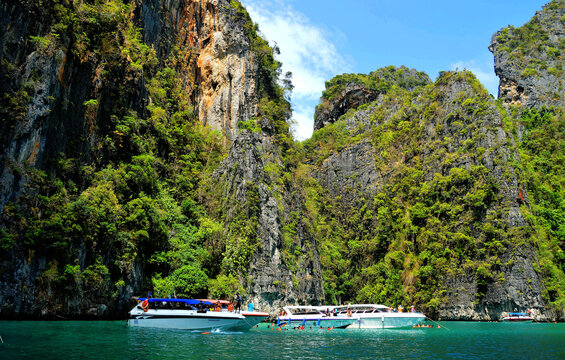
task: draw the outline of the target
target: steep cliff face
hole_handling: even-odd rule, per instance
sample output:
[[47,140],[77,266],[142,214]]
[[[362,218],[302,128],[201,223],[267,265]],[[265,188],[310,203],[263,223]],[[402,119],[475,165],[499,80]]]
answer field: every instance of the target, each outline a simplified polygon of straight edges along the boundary
[[[257,35],[257,29],[238,0],[60,1],[54,3],[7,1],[0,4],[0,49],[2,82],[0,116],[0,205],[2,209],[1,244],[3,249],[0,294],[3,316],[118,316],[128,309],[131,297],[152,286],[150,278],[158,272],[157,284],[172,293],[166,274],[196,274],[194,280],[229,274],[237,279],[236,289],[241,287],[265,309],[283,300],[317,302],[322,296],[320,268],[312,234],[298,223],[289,226],[289,208],[299,212],[305,201],[296,194],[292,179],[285,188],[268,186],[271,178],[265,175],[266,159],[282,166],[291,179],[292,166],[285,159],[289,136],[285,102],[277,81],[278,65],[268,44]],[[224,145],[235,144],[215,176],[216,186],[230,190],[206,195],[208,175],[219,165]],[[251,203],[249,227],[230,228],[231,221],[239,215],[228,208],[239,209]],[[202,208],[216,209],[202,201],[224,201],[226,213],[203,214]],[[193,295],[207,296],[205,282],[193,286]],[[294,232],[293,241],[282,242],[286,227]],[[246,164],[242,171],[227,174],[236,164]]]
[[[48,16],[61,16],[56,8],[43,11],[32,3],[7,1],[2,4],[3,34],[1,39],[3,64],[1,73],[10,80],[2,84],[3,99],[2,130],[2,163],[25,163],[44,169],[46,158],[57,153],[81,153],[89,163],[102,133],[108,131],[107,119],[113,109],[116,81],[103,72],[108,72],[108,58],[116,57],[131,65],[113,75],[129,81],[130,92],[124,102],[142,113],[147,101],[141,71],[134,66],[141,54],[113,54],[120,44],[101,43],[109,49],[83,49],[72,36],[60,43],[53,35],[56,20]],[[161,62],[166,60],[178,69],[186,94],[193,103],[203,124],[221,131],[231,140],[237,133],[236,122],[248,119],[256,114],[259,100],[259,90],[257,82],[261,80],[256,59],[244,27],[247,20],[241,13],[242,9],[231,7],[228,1],[146,1],[123,8],[121,14],[105,14],[109,26],[116,26],[114,36],[128,36],[125,30],[118,28],[115,22],[128,11],[137,18],[136,25],[141,27],[144,42],[156,51]],[[3,165],[0,174],[2,181],[1,206],[17,196],[17,189],[21,186],[19,177],[10,170],[10,166]],[[82,16],[89,16],[88,9],[78,8],[77,12]]]
[[430,82],[429,77],[424,73],[404,67],[390,67],[377,70],[367,75],[359,74],[345,74],[335,78],[326,83],[326,89],[321,99],[321,103],[316,108],[315,115],[314,130],[317,130],[336,121],[349,110],[356,109],[360,106],[376,100],[379,94],[386,93],[392,85],[397,85],[408,90],[412,90],[418,86],[424,85]]
[[565,78],[563,66],[563,53],[565,49],[565,32],[564,27],[565,3],[561,0],[553,0],[542,8],[530,21],[520,28],[508,27],[501,30],[493,35],[489,49],[494,54],[496,75],[500,78],[499,91],[498,97],[507,105],[521,105],[525,107],[540,107],[544,105],[564,106]]
[[[563,197],[554,185],[561,159],[546,150],[562,142],[557,125],[563,118],[563,78],[561,53],[563,49],[563,1],[551,1],[525,27],[504,29],[493,36],[490,48],[495,56],[495,70],[500,79],[499,96],[506,108],[500,107],[470,73],[442,73],[433,85],[413,70],[399,80],[382,74],[399,74],[394,68],[382,69],[368,75],[342,75],[329,81],[316,113],[316,132],[305,144],[310,174],[317,180],[310,191],[326,196],[318,202],[319,220],[317,229],[323,238],[320,247],[327,299],[334,300],[353,293],[359,302],[385,302],[395,305],[415,303],[430,315],[443,319],[499,320],[503,312],[531,309],[538,320],[563,318],[563,305],[558,295],[563,292],[562,236],[560,231],[561,206],[552,200]],[[555,105],[554,110],[530,110]]]
[[183,74],[186,92],[193,100],[197,106],[199,119],[206,125],[221,131],[231,140],[237,133],[236,122],[248,119],[256,114],[259,97],[259,67],[256,57],[251,48],[250,40],[245,28],[248,20],[245,16],[244,9],[238,4],[231,6],[228,0],[206,0],[156,1],[143,1],[139,9],[139,16],[144,28],[144,38],[147,43],[153,45],[162,58],[166,58],[175,46],[184,49],[175,60],[184,70]]
[[[528,226],[522,214],[521,206],[527,209],[528,195],[515,172],[513,163],[519,160],[514,141],[504,120],[506,116],[471,73],[443,73],[433,85],[415,87],[408,91],[391,82],[389,92],[371,103],[345,115],[337,122],[320,130],[306,146],[311,153],[312,174],[331,199],[331,210],[321,209],[327,219],[336,219],[334,228],[340,228],[342,258],[361,271],[349,270],[350,291],[357,294],[357,301],[391,302],[397,304],[416,303],[430,314],[445,319],[499,320],[502,312],[527,308],[539,310],[539,319],[553,318],[555,314],[547,310],[540,275],[536,270],[538,261],[533,242],[527,238]],[[339,270],[329,263],[324,263],[325,270],[340,288]],[[319,146],[323,141],[334,145],[327,149]],[[327,237],[339,243],[332,230]]]
[[[220,183],[222,193],[227,202],[221,205],[226,209],[228,219],[235,222],[240,215],[233,213],[242,211],[244,215],[243,224],[239,225],[255,227],[256,241],[252,236],[249,239],[253,248],[246,279],[246,285],[255,305],[261,308],[275,310],[287,304],[322,304],[324,296],[321,270],[315,238],[305,221],[304,195],[292,177],[281,178],[281,174],[284,170],[278,148],[273,139],[257,133],[242,132],[237,138],[230,149],[229,155],[214,173],[214,179]],[[242,253],[241,247],[236,247],[230,256],[236,258]],[[234,233],[230,241],[237,242],[237,237]],[[234,204],[245,204],[243,209]],[[255,203],[248,201],[255,198]]]

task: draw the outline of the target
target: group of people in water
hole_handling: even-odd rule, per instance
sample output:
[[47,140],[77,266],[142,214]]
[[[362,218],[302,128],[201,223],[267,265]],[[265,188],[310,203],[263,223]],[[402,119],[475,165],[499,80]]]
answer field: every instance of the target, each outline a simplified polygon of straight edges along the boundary
[[[287,331],[291,329],[294,330],[306,330],[306,327],[303,325],[299,326],[295,326],[291,328],[284,326],[279,326],[273,323],[268,325],[267,324],[267,328],[279,331]],[[325,328],[319,325],[319,329],[324,330],[334,330],[335,328],[334,326]],[[309,329],[318,329],[318,327],[316,326],[309,326]],[[258,327],[258,326],[259,325],[255,326]]]

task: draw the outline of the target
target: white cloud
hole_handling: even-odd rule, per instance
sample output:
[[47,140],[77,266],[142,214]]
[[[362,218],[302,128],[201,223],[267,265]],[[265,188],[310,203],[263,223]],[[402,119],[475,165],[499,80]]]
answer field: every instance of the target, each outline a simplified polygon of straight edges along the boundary
[[311,24],[308,18],[303,14],[286,5],[282,1],[254,0],[241,0],[251,16],[252,20],[258,24],[261,34],[272,44],[276,43],[282,53],[276,58],[283,63],[283,74],[289,71],[293,74],[292,82],[295,87],[292,96],[292,103],[295,110],[293,118],[296,123],[296,138],[301,141],[309,137],[313,130],[313,121],[314,109],[324,89],[325,81],[329,80],[336,75],[347,71],[349,67],[344,57],[340,55],[334,44],[330,40],[330,34],[322,28]]
[[488,62],[480,63],[474,60],[468,61],[460,61],[454,64],[451,64],[451,70],[461,70],[466,69],[474,73],[477,78],[483,85],[493,96],[497,97],[498,92],[499,78],[495,75],[492,60]]

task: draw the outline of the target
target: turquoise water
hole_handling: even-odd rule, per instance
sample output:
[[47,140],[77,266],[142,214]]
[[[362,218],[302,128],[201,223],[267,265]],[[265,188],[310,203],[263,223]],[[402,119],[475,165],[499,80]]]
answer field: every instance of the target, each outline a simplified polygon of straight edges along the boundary
[[4,343],[0,343],[0,359],[210,359],[446,359],[565,359],[565,324],[541,323],[500,323],[444,322],[442,328],[422,328],[399,330],[296,330],[276,331],[265,326],[241,333],[214,333],[206,334],[176,330],[158,329],[129,328],[124,321],[0,321],[0,335]]

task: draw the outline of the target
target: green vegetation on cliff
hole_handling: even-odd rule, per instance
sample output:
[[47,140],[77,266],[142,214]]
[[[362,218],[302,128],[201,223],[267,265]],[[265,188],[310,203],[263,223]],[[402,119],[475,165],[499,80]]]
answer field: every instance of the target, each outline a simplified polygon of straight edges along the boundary
[[[226,141],[223,135],[201,125],[185,89],[198,87],[193,78],[180,76],[179,57],[192,55],[195,50],[189,46],[173,47],[168,59],[159,59],[154,50],[142,42],[142,31],[135,22],[138,3],[133,1],[107,0],[38,2],[25,3],[31,11],[46,11],[50,17],[49,29],[43,34],[30,36],[34,49],[47,55],[62,51],[67,55],[67,63],[75,62],[96,69],[95,75],[104,88],[82,104],[89,140],[93,139],[92,160],[88,161],[78,153],[52,154],[45,171],[17,163],[12,164],[12,171],[27,179],[23,198],[4,207],[1,220],[0,245],[6,256],[44,258],[48,262],[39,278],[41,291],[54,294],[61,304],[68,298],[104,299],[107,304],[127,294],[125,287],[142,283],[144,287],[154,287],[155,294],[200,297],[226,297],[241,289],[257,239],[257,184],[248,184],[245,202],[240,204],[217,188],[226,185],[213,183],[212,174],[227,154]],[[238,1],[232,1],[230,6],[245,28],[253,52],[259,60],[258,82],[262,98],[256,122],[271,131],[284,151],[294,151],[288,123],[290,105],[279,82],[281,64],[274,59],[275,51],[257,33],[257,27]],[[23,92],[31,90],[24,87],[3,95],[2,121],[18,121],[11,114],[21,114],[32,99]],[[80,133],[79,145],[88,140]],[[131,279],[141,275],[145,280]]]
[[565,115],[563,109],[550,109],[544,108],[540,110],[531,109],[523,111],[515,127],[524,126],[524,135],[520,142],[521,173],[527,186],[528,193],[531,204],[531,211],[526,218],[531,226],[534,240],[538,246],[540,258],[539,269],[545,280],[546,287],[544,295],[551,304],[562,311],[565,307],[565,201],[565,178],[563,177],[565,162]]
[[[565,184],[563,179],[565,126],[564,109],[543,107],[537,110],[506,107],[493,99],[471,72],[443,72],[433,84],[426,74],[394,65],[368,74],[343,74],[327,82],[320,109],[331,109],[333,100],[347,100],[346,87],[351,86],[374,95],[355,100],[301,144],[293,141],[289,131],[291,74],[281,81],[281,64],[274,58],[278,50],[269,46],[239,1],[224,2],[227,15],[241,29],[258,66],[257,113],[237,124],[239,149],[221,134],[202,125],[193,104],[198,87],[197,50],[187,44],[167,44],[166,57],[143,42],[143,30],[138,28],[140,1],[104,0],[27,0],[20,5],[34,14],[47,13],[43,33],[28,36],[28,51],[73,69],[90,85],[82,98],[48,99],[50,112],[80,120],[70,133],[65,153],[46,153],[40,170],[26,161],[5,161],[17,181],[25,185],[2,210],[0,221],[0,246],[3,258],[42,263],[35,300],[53,303],[52,314],[69,299],[124,304],[132,293],[151,287],[160,296],[226,297],[250,287],[251,261],[261,245],[260,225],[273,232],[272,239],[291,280],[281,285],[277,278],[271,285],[282,293],[305,288],[296,274],[308,258],[320,257],[327,303],[350,301],[417,306],[431,315],[438,314],[446,303],[464,293],[463,285],[472,284],[472,306],[482,306],[491,288],[502,288],[518,257],[527,258],[543,281],[542,298],[559,313],[565,308]],[[545,65],[540,61],[529,61],[535,48],[557,63],[564,43],[549,45],[540,22],[532,21],[521,29],[508,28],[497,35],[501,50],[522,65],[522,77],[534,77]],[[17,65],[3,58],[0,71],[5,81],[0,99],[0,140],[7,140],[15,126],[23,122],[42,76],[36,68],[25,82],[17,84]],[[233,151],[246,152],[235,160],[249,160],[249,170],[237,161],[224,168]],[[263,210],[275,213],[272,224],[260,224]],[[564,75],[558,64],[546,70],[556,78]],[[339,155],[358,161],[341,167]],[[555,0],[548,7],[563,6]]]
[[[355,144],[370,141],[374,150],[374,158],[367,159],[384,180],[373,190],[341,185],[345,179],[337,179],[337,183],[324,189],[318,182],[310,183],[310,191],[316,194],[316,231],[319,235],[327,302],[349,301],[386,303],[394,306],[416,304],[431,314],[436,313],[452,291],[445,283],[451,279],[470,277],[476,279],[475,302],[480,302],[493,284],[506,282],[505,273],[512,265],[511,254],[523,246],[535,246],[547,290],[544,294],[557,310],[562,310],[561,294],[565,288],[563,272],[561,197],[560,159],[548,159],[543,156],[560,157],[559,132],[546,126],[558,126],[561,122],[547,114],[525,113],[526,133],[520,154],[524,165],[519,174],[527,177],[528,188],[507,190],[505,184],[514,183],[517,158],[506,151],[515,149],[512,140],[501,134],[515,132],[520,122],[513,123],[470,72],[444,72],[434,84],[408,91],[393,83],[383,98],[344,115],[336,123],[323,127],[304,143],[311,173],[318,179],[323,179],[324,163],[334,155],[354,148]],[[508,224],[515,193],[527,192],[532,200],[540,198],[541,203],[533,207],[527,223]],[[532,147],[539,151],[535,160],[525,152]],[[522,213],[529,214],[522,197]],[[540,117],[548,118],[541,127]]]
[[375,91],[381,93],[386,93],[394,85],[398,86],[401,88],[411,90],[419,86],[426,85],[429,80],[428,76],[422,72],[418,72],[414,74],[408,69],[404,67],[397,68],[393,66],[379,69],[368,74],[345,74],[337,76],[326,82],[325,87],[327,88],[323,91],[322,98],[327,100],[331,100],[343,91],[347,85],[360,85],[365,89]]

